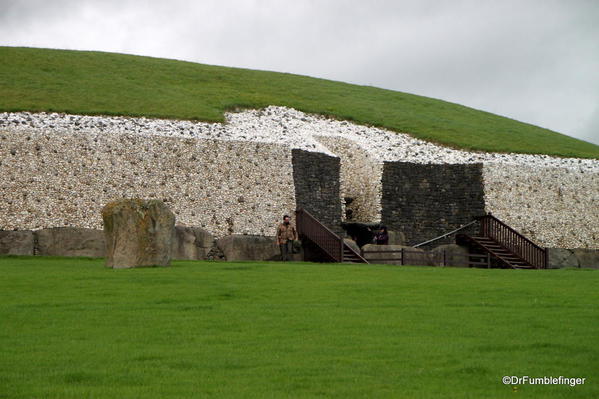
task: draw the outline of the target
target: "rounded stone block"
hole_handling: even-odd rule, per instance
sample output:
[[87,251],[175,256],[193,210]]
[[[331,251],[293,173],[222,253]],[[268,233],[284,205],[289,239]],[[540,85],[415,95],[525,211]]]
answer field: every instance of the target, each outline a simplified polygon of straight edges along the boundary
[[405,246],[407,243],[406,237],[404,233],[400,231],[398,231],[388,230],[389,241],[388,244],[391,245],[401,245]]
[[184,260],[202,260],[207,258],[208,254],[214,247],[214,236],[205,230],[200,228],[194,227],[175,226],[175,238],[173,242],[172,255],[173,259]]
[[103,209],[102,213],[106,243],[106,266],[114,268],[128,268],[146,266],[169,266],[171,258],[173,242],[175,235],[175,216],[161,200],[125,199],[108,203]]

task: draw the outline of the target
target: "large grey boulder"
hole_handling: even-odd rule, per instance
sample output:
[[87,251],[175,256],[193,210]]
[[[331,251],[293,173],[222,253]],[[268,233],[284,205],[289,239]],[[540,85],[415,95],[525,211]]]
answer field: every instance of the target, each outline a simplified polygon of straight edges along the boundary
[[[383,245],[368,244],[362,247],[364,253],[364,258],[369,261],[369,263],[405,265],[432,265],[434,264],[429,253],[419,248],[400,245]],[[402,264],[402,248],[404,251]]]
[[573,251],[569,249],[559,248],[548,248],[548,268],[553,269],[569,267],[579,267],[579,261]]
[[50,256],[76,256],[99,257],[104,257],[106,252],[106,245],[103,231],[94,229],[67,227],[58,227],[38,230],[34,232],[37,243],[37,247],[36,254]]
[[404,232],[388,230],[389,241],[388,242],[389,245],[402,245],[406,246],[407,242]]
[[571,251],[576,257],[578,261],[579,267],[584,268],[590,268],[599,269],[599,250],[595,249],[575,249]]
[[0,231],[0,255],[34,255],[34,236],[32,231]]
[[217,247],[224,253],[226,261],[257,260],[280,260],[280,251],[278,246],[274,237],[268,237],[253,235],[229,235],[217,240]]
[[102,213],[106,243],[106,266],[116,268],[127,268],[145,266],[168,266],[170,263],[175,232],[175,216],[161,200],[128,199],[111,202],[104,207]]
[[431,250],[431,256],[433,263],[437,266],[462,267],[469,267],[468,250],[467,248],[454,244],[447,244],[438,246]]
[[173,240],[172,255],[172,259],[189,260],[200,260],[207,259],[210,252],[214,245],[214,236],[205,230],[200,228],[194,227],[175,226],[175,239]]

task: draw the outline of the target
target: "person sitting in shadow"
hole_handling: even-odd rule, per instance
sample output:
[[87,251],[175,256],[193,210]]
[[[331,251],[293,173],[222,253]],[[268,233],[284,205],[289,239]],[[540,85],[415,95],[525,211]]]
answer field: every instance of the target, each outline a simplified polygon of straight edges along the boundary
[[379,245],[388,245],[389,239],[388,231],[386,226],[382,226],[375,236],[376,244]]

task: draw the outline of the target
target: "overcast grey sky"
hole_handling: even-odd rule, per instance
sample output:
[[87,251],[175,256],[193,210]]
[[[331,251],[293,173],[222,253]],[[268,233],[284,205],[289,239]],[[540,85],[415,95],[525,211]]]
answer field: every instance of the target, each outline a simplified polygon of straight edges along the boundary
[[110,51],[179,59],[212,64],[295,73],[391,89],[443,99],[520,120],[599,144],[599,0],[446,0],[347,1],[201,0],[138,1],[130,0],[0,0],[0,45]]

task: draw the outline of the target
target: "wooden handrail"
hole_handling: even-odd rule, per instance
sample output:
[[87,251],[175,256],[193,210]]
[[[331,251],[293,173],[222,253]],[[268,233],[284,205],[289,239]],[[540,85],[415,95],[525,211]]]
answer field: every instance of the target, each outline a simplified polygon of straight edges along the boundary
[[547,268],[547,250],[539,246],[491,214],[487,214],[476,218],[480,223],[480,235],[493,239],[516,255],[536,268]]
[[343,241],[340,237],[319,221],[305,209],[298,209],[296,212],[296,222],[298,234],[307,238],[313,242],[319,247],[335,262],[343,262]]

